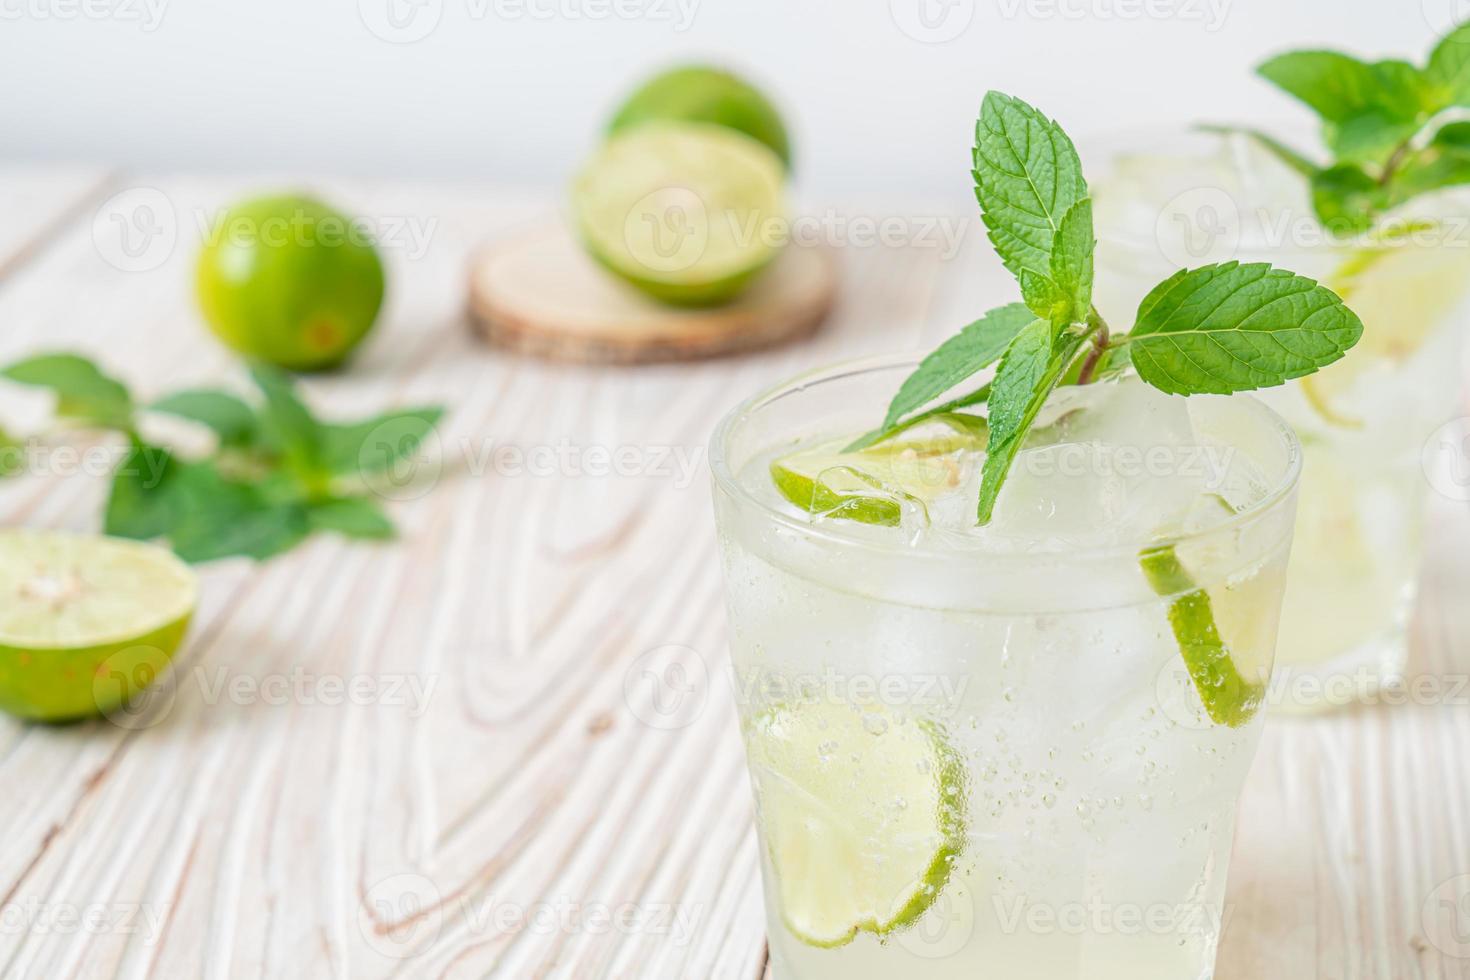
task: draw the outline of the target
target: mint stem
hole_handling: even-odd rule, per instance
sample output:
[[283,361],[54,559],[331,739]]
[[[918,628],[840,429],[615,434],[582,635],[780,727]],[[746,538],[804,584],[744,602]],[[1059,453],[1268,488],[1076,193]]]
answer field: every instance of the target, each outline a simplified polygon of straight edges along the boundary
[[1087,355],[1077,379],[1077,385],[1091,384],[1098,364],[1110,345],[1110,332],[1108,324],[1094,308],[1089,316],[1089,327],[1091,331],[1092,348]]

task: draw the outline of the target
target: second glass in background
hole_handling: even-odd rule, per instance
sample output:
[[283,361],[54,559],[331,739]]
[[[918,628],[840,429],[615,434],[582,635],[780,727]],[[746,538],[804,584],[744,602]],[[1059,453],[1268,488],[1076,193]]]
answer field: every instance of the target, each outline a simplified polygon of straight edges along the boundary
[[1339,293],[1364,322],[1364,337],[1345,359],[1314,376],[1259,394],[1298,430],[1305,454],[1302,487],[1271,705],[1283,711],[1319,711],[1363,700],[1403,674],[1408,656],[1408,631],[1422,554],[1425,506],[1424,447],[1438,427],[1458,414],[1464,376],[1462,351],[1470,286],[1470,236],[1461,217],[1470,215],[1470,203],[1463,195],[1437,194],[1414,202],[1373,234],[1336,237],[1317,220],[1304,181],[1245,137],[1167,133],[1133,140],[1130,147],[1113,152],[1110,173],[1096,183],[1099,309],[1130,317],[1152,287],[1177,269],[1228,261],[1267,262],[1312,276]]

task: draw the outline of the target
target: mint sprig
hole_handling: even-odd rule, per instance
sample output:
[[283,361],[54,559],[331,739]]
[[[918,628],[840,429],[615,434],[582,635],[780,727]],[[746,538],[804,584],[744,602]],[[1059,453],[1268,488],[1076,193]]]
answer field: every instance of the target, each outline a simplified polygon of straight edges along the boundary
[[1421,195],[1470,182],[1470,151],[1462,141],[1464,122],[1445,122],[1449,110],[1470,107],[1470,25],[1467,21],[1440,40],[1422,67],[1397,59],[1366,62],[1346,53],[1330,51],[1295,51],[1277,56],[1260,65],[1257,73],[1311,108],[1321,118],[1323,139],[1332,158],[1321,164],[1259,131],[1242,127],[1207,127],[1215,131],[1236,131],[1251,138],[1310,181],[1314,209],[1322,222],[1332,229],[1354,234],[1369,230],[1388,212]]
[[985,96],[977,126],[973,158],[976,192],[991,241],[1007,269],[1019,279],[1027,269],[1032,275],[1049,276],[1057,233],[1068,210],[1088,195],[1079,159],[1070,138],[1055,123],[1021,100],[992,91]]
[[[53,391],[58,419],[83,428],[122,432],[129,447],[115,471],[103,518],[104,533],[138,539],[166,539],[181,557],[194,563],[239,555],[263,560],[291,549],[315,531],[329,531],[356,538],[381,539],[393,536],[394,526],[368,491],[371,478],[413,454],[444,414],[439,407],[412,408],[346,424],[321,421],[309,409],[286,374],[265,365],[252,365],[250,373],[259,397],[252,402],[232,392],[210,389],[184,389],[142,406],[123,384],[80,355],[65,353],[31,357],[0,370],[0,378]],[[183,458],[172,448],[150,442],[139,431],[139,419],[151,413],[184,419],[208,429],[215,437],[214,452],[199,458]]]
[[[1362,336],[1362,324],[1335,293],[1310,279],[1263,264],[1228,263],[1181,271],[1155,288],[1142,303],[1130,331],[1116,336],[1093,303],[1096,248],[1088,190],[1074,145],[1058,125],[1019,99],[991,92],[983,102],[974,157],[977,194],[991,241],[1016,280],[1024,301],[992,309],[922,361],[890,403],[882,425],[848,448],[869,447],[917,424],[984,401],[988,409],[988,439],[977,508],[978,523],[989,523],[1010,469],[1049,397],[1059,385],[1084,384],[1132,370],[1144,381],[1170,394],[1229,393],[1273,386],[1309,374],[1341,358]],[[994,377],[936,405],[939,400],[995,364]]]

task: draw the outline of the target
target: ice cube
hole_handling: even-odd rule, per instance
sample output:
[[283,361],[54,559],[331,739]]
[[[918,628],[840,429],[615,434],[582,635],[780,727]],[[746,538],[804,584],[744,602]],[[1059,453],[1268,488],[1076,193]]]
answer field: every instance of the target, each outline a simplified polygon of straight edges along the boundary
[[1001,492],[992,521],[981,533],[1000,544],[1032,550],[1060,550],[1142,542],[1186,512],[1206,489],[1207,471],[1199,465],[1198,446],[1185,398],[1165,394],[1134,378],[1122,381],[1059,390],[1016,461]]

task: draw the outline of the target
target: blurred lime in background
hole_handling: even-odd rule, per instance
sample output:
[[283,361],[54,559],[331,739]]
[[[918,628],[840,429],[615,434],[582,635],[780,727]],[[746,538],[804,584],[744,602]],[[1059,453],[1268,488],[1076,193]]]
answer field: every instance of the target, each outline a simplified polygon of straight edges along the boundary
[[707,306],[727,302],[743,290],[779,253],[785,242],[784,167],[779,157],[762,143],[727,128],[703,123],[649,123],[614,136],[595,153],[573,186],[573,208],[578,229],[590,253],[607,268],[657,299],[680,306]]
[[204,317],[221,340],[240,353],[293,371],[329,369],[341,363],[370,331],[380,310],[385,290],[383,266],[365,225],[307,196],[272,196],[247,201],[230,208],[214,227],[197,264],[197,291]]
[[764,144],[780,158],[784,167],[789,168],[792,161],[791,143],[785,124],[771,100],[750,83],[727,71],[709,66],[685,66],[666,71],[647,81],[630,96],[615,115],[608,130],[615,134],[649,122],[700,122],[722,126],[742,133]]

